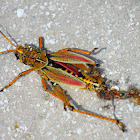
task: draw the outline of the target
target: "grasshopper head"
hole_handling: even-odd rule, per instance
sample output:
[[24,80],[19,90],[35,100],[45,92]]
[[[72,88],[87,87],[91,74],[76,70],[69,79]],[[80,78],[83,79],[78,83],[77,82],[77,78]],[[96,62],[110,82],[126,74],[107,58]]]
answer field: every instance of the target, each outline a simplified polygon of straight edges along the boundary
[[18,61],[19,58],[20,62],[22,62],[23,63],[25,55],[24,55],[27,50],[28,49],[22,46],[20,46],[18,45],[14,53]]

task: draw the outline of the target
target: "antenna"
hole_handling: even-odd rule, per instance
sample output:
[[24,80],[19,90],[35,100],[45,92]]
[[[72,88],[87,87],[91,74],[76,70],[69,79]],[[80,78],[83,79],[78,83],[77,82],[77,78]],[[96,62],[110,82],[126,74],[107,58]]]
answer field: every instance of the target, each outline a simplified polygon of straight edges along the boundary
[[[17,46],[18,44],[15,40],[10,34],[7,30],[5,26],[4,28],[0,23],[0,27],[1,26],[4,31],[5,29],[5,31],[11,39],[12,40],[14,41]],[[7,39],[7,38],[1,31],[1,33],[14,47],[15,45],[12,44],[14,43],[11,43],[12,42],[8,40],[10,39]]]

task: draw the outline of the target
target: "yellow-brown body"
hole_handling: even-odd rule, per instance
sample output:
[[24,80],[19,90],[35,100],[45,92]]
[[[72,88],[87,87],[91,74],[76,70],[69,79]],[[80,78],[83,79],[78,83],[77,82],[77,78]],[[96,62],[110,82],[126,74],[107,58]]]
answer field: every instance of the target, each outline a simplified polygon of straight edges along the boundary
[[[95,62],[91,59],[83,55],[77,53],[81,53],[89,55],[97,48],[93,49],[93,51],[89,52],[80,50],[67,48],[54,53],[50,53],[42,48],[42,44],[41,37],[38,39],[40,39],[39,44],[39,48],[34,48],[27,44],[25,44],[25,47],[18,45],[17,46],[12,43],[2,32],[0,32],[15,48],[16,46],[16,50],[8,50],[0,53],[1,54],[13,51],[14,52],[16,57],[20,60],[20,62],[30,66],[32,68],[30,69],[20,73],[17,77],[6,86],[0,90],[0,92],[12,85],[18,78],[29,73],[34,70],[36,71],[41,75],[42,79],[42,83],[45,90],[57,98],[63,101],[64,105],[64,109],[66,110],[66,106],[72,111],[88,115],[116,123],[122,130],[123,131],[125,131],[125,128],[123,124],[118,120],[105,117],[92,113],[90,113],[86,111],[82,111],[74,108],[70,103],[65,93],[61,87],[60,86],[61,84],[69,86],[76,87],[96,92],[98,97],[109,100],[113,98],[126,99],[128,98],[133,100],[135,103],[140,104],[140,92],[139,90],[131,91],[118,91],[115,89],[108,89],[104,82],[104,80],[100,74],[95,68],[97,66]],[[46,83],[46,82],[50,82],[53,90],[54,91],[48,90]]]

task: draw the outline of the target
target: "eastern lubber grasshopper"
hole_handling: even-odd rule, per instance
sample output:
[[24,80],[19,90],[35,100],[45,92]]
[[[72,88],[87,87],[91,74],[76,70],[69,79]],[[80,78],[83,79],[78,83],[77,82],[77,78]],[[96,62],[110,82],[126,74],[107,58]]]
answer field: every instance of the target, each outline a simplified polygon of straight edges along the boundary
[[[59,84],[62,84],[87,90],[95,91],[96,92],[98,97],[110,100],[110,99],[115,98],[125,99],[128,98],[133,100],[138,104],[140,104],[140,91],[136,90],[127,92],[128,91],[118,91],[115,89],[108,89],[106,85],[104,84],[104,80],[99,73],[95,68],[97,64],[91,59],[83,55],[82,54],[90,55],[91,53],[97,49],[98,48],[95,48],[90,52],[74,49],[67,48],[53,53],[51,53],[42,48],[42,39],[43,38],[39,37],[39,48],[34,48],[27,44],[26,43],[24,47],[20,45],[15,45],[0,31],[3,37],[7,39],[16,49],[17,50],[9,50],[1,52],[0,53],[1,54],[13,51],[17,59],[19,59],[21,63],[31,66],[31,69],[25,71],[20,73],[17,77],[6,86],[1,89],[0,92],[12,85],[18,78],[29,73],[34,70],[36,71],[41,75],[42,79],[42,83],[45,90],[57,98],[63,101],[64,105],[64,109],[66,110],[66,106],[72,111],[88,115],[109,121],[116,123],[122,130],[123,131],[125,131],[125,128],[123,124],[118,120],[105,117],[96,114],[83,111],[74,108],[70,103],[65,93]],[[52,91],[47,88],[46,81],[50,83],[52,87],[53,91]]]

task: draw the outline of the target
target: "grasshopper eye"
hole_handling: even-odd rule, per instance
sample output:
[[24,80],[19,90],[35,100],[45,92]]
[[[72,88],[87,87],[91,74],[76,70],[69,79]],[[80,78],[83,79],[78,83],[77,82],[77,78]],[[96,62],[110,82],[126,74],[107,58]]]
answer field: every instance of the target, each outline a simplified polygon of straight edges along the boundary
[[19,59],[19,58],[18,54],[15,53],[15,55],[17,59],[18,61]]

